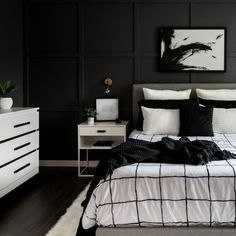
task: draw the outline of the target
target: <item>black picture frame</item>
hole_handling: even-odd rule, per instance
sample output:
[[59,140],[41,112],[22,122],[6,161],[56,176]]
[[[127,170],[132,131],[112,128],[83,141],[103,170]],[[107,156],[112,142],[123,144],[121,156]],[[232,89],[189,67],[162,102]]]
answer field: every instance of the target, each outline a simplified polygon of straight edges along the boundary
[[226,35],[227,31],[226,27],[208,28],[183,28],[165,27],[161,27],[160,30],[160,35],[159,42],[160,46],[159,59],[159,70],[163,72],[226,72]]

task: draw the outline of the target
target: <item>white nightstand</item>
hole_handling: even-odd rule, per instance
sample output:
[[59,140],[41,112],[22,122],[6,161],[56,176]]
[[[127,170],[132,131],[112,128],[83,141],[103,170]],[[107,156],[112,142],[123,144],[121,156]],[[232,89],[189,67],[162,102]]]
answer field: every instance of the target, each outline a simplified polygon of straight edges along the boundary
[[[89,150],[99,150],[110,149],[126,141],[126,137],[128,124],[130,122],[126,121],[122,121],[121,123],[109,122],[95,122],[94,125],[88,125],[87,121],[78,125],[78,175],[81,176],[87,177],[91,177],[93,175],[88,175],[82,174],[89,165],[88,149]],[[81,171],[81,166],[80,153],[81,149],[85,149],[86,151],[86,159],[87,165]],[[99,146],[93,145],[98,141],[111,141],[112,143],[113,144],[107,146],[103,145]]]

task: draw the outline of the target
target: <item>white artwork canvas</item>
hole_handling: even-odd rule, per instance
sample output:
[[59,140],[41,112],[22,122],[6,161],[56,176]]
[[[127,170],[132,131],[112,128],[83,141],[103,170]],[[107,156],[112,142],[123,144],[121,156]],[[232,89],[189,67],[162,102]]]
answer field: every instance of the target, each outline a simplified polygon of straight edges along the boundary
[[225,46],[226,42],[226,28],[218,29],[181,29],[165,28],[161,28],[160,35],[161,46],[160,57],[160,70],[163,71],[225,71],[225,66],[226,57],[225,59],[226,50]]
[[97,118],[96,116],[97,121],[110,121],[115,120],[119,118],[119,99],[117,98],[97,98],[96,100],[96,104]]

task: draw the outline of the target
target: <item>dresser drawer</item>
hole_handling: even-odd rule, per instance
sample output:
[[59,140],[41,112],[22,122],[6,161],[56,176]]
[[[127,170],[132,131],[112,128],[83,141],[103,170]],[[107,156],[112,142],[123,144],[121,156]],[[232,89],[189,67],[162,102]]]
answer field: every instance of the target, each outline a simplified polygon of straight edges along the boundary
[[39,167],[38,151],[36,151],[2,168],[0,168],[0,190],[4,189],[15,181],[19,179],[31,171]]
[[38,148],[39,148],[39,133],[38,131],[20,137],[0,144],[0,152],[1,156],[0,161],[0,167],[6,163],[7,163],[28,153]]
[[98,127],[94,126],[88,127],[88,126],[86,127],[79,127],[79,132],[80,136],[120,136],[125,134],[125,128],[123,127]]
[[15,114],[13,115],[8,117],[4,117],[0,118],[0,141],[25,133],[39,128],[39,117],[38,112],[25,112],[27,113]]

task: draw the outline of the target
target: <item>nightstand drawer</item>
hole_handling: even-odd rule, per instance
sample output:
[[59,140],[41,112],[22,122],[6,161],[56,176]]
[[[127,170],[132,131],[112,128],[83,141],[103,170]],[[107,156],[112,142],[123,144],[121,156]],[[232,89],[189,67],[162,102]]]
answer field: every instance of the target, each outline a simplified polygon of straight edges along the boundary
[[89,127],[79,127],[79,132],[80,136],[116,136],[125,135],[126,133],[126,132],[125,128],[121,126],[122,127],[100,127],[93,126]]
[[0,141],[2,141],[6,139],[11,138],[18,135],[29,132],[30,131],[35,130],[39,128],[39,117],[38,112],[25,112],[27,113],[6,117],[0,118],[0,131],[1,129],[0,136]]
[[38,151],[36,151],[26,156],[21,159],[10,164],[2,168],[0,168],[0,190],[1,190],[7,187],[15,181],[19,179],[31,171],[37,168],[38,168],[39,164],[38,155]]
[[39,149],[39,133],[38,131],[23,136],[9,141],[4,143],[0,144],[0,151],[1,155],[0,162],[0,166],[1,166],[32,151],[37,149],[38,147]]

